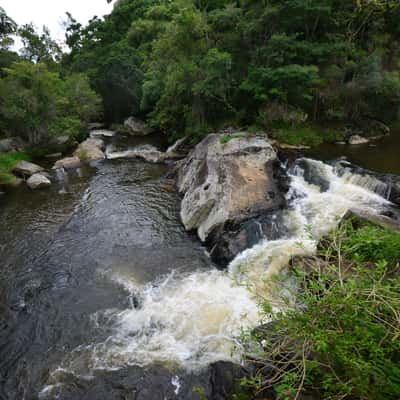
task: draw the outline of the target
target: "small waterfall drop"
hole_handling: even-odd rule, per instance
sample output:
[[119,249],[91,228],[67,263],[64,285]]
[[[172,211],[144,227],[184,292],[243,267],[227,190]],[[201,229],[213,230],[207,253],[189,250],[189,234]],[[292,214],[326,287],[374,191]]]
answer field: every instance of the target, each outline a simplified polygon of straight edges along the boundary
[[68,182],[69,180],[68,175],[64,168],[57,168],[55,174],[56,172],[56,178],[60,185],[61,185],[61,189],[59,191],[60,194],[64,194],[67,193]]

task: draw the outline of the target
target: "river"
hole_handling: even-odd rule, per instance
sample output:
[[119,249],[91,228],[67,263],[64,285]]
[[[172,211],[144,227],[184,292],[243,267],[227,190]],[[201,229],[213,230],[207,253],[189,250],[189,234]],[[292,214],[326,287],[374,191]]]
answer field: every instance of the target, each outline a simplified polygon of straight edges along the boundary
[[[389,206],[385,199],[336,175],[332,168],[321,162],[313,161],[332,184],[325,193],[305,182],[300,171],[292,171],[292,185],[288,195],[290,206],[283,217],[289,234],[279,240],[263,242],[239,255],[226,271],[220,271],[212,264],[205,249],[193,234],[186,233],[179,220],[179,199],[167,166],[150,164],[133,160],[112,160],[69,173],[65,180],[47,191],[30,191],[24,188],[16,189],[0,199],[0,399],[105,399],[118,398],[152,400],[199,398],[194,394],[196,386],[210,385],[209,365],[219,361],[240,362],[240,345],[238,341],[242,328],[254,328],[259,322],[259,312],[255,292],[268,293],[267,280],[273,272],[279,272],[292,254],[313,253],[317,238],[336,226],[340,217],[349,208],[365,208],[379,210]],[[313,239],[305,226],[312,226]],[[115,143],[114,148],[128,144]]]

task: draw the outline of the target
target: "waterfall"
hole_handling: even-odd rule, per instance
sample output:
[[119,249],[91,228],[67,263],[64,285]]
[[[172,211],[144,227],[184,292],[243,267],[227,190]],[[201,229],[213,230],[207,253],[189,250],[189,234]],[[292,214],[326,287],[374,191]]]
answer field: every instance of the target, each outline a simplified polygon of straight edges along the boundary
[[[270,300],[275,308],[281,307],[270,277],[283,272],[292,256],[314,254],[319,239],[336,227],[343,216],[350,208],[376,213],[389,205],[380,188],[370,181],[359,180],[344,174],[340,176],[332,166],[313,160],[305,160],[329,185],[324,189],[314,183],[307,182],[305,169],[298,165],[291,171],[291,186],[287,196],[289,205],[284,216],[284,223],[287,228],[287,236],[274,241],[263,240],[258,244],[238,255],[231,263],[227,271],[211,270],[185,274],[173,273],[155,283],[142,286],[127,276],[110,276],[116,283],[125,287],[128,294],[134,293],[139,299],[137,308],[131,301],[131,306],[123,310],[109,310],[102,321],[107,320],[111,327],[111,333],[106,341],[79,347],[72,352],[60,367],[61,371],[70,370],[75,374],[90,375],[94,369],[117,369],[129,365],[145,366],[157,362],[180,366],[189,370],[198,370],[216,361],[225,360],[240,362],[240,344],[238,339],[243,329],[252,329],[262,322],[258,304],[260,296]],[[58,375],[55,371],[53,378],[56,385]]]
[[62,167],[63,168],[58,168],[54,171],[56,171],[56,178],[59,183],[60,183],[61,187],[61,188],[59,191],[60,194],[64,194],[67,193],[68,179],[68,175],[64,168]]

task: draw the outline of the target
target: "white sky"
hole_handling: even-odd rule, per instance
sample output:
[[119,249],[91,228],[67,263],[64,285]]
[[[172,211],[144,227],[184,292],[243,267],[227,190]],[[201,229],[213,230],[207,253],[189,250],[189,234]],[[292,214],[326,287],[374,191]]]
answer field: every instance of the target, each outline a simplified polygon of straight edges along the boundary
[[65,12],[70,12],[75,19],[84,25],[87,22],[95,15],[101,17],[106,14],[110,13],[113,7],[112,3],[108,4],[106,0],[0,0],[0,5],[6,12],[18,25],[33,22],[35,26],[41,29],[43,25],[48,26],[54,38],[60,41],[64,41],[64,31],[61,25],[62,21],[66,19]]

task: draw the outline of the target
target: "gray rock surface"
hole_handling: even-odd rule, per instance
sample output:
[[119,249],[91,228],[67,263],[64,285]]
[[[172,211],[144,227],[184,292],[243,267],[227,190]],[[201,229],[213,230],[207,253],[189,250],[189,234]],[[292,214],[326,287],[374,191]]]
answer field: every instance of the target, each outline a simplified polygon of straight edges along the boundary
[[15,151],[22,149],[24,147],[24,143],[18,138],[8,138],[0,140],[0,153],[4,153],[8,152]]
[[38,189],[42,189],[51,186],[51,181],[46,176],[39,173],[33,175],[27,180],[27,184],[29,188],[34,190]]
[[13,171],[15,174],[20,175],[25,177],[29,177],[33,175],[41,172],[45,169],[40,166],[30,162],[25,161],[21,161],[14,167]]
[[72,169],[79,168],[82,164],[81,160],[77,157],[69,157],[59,160],[54,164],[53,169],[58,169],[62,168],[67,169]]
[[126,121],[125,119],[124,125],[128,128],[129,132],[130,135],[135,136],[145,136],[150,134],[154,132],[154,130],[148,127],[146,123],[134,117],[129,117]]
[[105,147],[104,141],[102,139],[94,138],[89,138],[80,144],[77,149],[74,153],[74,156],[79,158],[82,162],[88,162],[102,160],[106,157],[103,151]]
[[[221,143],[221,135],[211,134],[195,147],[185,160],[181,162],[178,174],[178,189],[184,196],[181,207],[181,218],[186,230],[196,230],[200,239],[205,242],[212,232],[218,230],[225,231],[220,227],[228,222],[233,225],[256,216],[278,208],[285,204],[284,193],[274,172],[277,161],[277,155],[270,142],[266,137],[235,137],[225,144]],[[217,244],[219,235],[213,235],[213,245]]]

